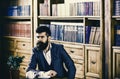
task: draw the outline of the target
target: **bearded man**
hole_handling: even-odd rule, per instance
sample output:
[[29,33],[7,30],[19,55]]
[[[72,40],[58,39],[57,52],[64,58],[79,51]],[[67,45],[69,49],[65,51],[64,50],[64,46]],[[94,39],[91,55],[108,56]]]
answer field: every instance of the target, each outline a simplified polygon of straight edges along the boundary
[[[51,41],[51,33],[50,28],[49,28],[45,26],[41,26],[36,29],[36,33],[38,41],[36,45],[37,46],[33,48],[33,53],[31,57],[31,60],[28,67],[26,75],[27,78],[39,78],[56,79],[74,79],[75,77],[76,69],[73,61],[66,51],[65,50],[63,46],[63,45],[52,43],[51,43],[50,39]],[[35,68],[38,67],[37,69]]]

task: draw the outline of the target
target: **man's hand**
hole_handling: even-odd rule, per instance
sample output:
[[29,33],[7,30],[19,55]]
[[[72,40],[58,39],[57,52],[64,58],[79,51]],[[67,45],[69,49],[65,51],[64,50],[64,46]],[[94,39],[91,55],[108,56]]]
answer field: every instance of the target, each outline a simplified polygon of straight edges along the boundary
[[55,77],[57,74],[57,72],[53,70],[50,70],[46,72],[42,71],[40,71],[37,73],[38,77],[39,78],[43,78],[48,77],[46,78],[51,77]]
[[57,72],[53,70],[49,70],[48,73],[49,71],[49,76],[54,77],[57,75]]
[[36,71],[29,70],[31,71],[26,72],[26,78],[32,79],[35,78],[37,74],[36,75]]

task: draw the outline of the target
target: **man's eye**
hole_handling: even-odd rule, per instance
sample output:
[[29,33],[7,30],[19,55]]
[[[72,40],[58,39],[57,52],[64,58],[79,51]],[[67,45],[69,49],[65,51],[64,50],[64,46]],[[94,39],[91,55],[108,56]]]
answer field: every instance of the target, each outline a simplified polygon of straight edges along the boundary
[[41,36],[36,36],[38,38]]
[[39,38],[39,36],[35,36],[38,38]]
[[41,36],[41,38],[44,38],[44,36]]
[[37,38],[44,38],[44,36],[37,36]]

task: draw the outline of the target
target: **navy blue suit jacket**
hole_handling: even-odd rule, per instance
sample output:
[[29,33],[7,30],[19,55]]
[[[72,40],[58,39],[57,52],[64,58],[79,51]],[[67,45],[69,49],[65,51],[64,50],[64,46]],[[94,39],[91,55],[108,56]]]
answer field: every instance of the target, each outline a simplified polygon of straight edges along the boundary
[[[52,46],[51,51],[51,65],[49,65],[47,66],[45,61],[46,61],[42,52],[44,51],[40,51],[36,48],[37,47],[33,48],[33,52],[29,66],[27,70],[27,71],[31,70],[35,70],[36,69],[36,65],[38,65],[38,70],[41,71],[55,70],[57,72],[57,76],[55,77],[61,78],[66,76],[68,79],[74,79],[75,77],[76,69],[73,61],[67,53],[63,47],[63,45],[62,45],[51,43]],[[66,70],[63,64],[64,62],[66,67],[68,69]],[[49,66],[51,67],[48,67]]]

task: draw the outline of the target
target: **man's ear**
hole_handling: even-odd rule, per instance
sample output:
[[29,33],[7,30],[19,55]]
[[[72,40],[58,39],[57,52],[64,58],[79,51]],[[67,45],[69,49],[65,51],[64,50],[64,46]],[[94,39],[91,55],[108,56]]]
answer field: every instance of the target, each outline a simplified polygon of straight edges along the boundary
[[51,36],[49,36],[48,38],[49,42],[51,40]]

